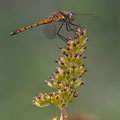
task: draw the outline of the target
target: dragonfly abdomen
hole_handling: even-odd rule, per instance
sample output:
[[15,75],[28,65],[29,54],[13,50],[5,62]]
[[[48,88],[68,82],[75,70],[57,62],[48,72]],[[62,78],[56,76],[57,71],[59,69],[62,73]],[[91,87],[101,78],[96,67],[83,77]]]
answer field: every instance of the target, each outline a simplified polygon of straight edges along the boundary
[[28,26],[17,29],[11,32],[10,35],[14,35],[26,30],[40,25],[50,23],[52,19],[49,17],[48,17],[44,19],[43,20]]

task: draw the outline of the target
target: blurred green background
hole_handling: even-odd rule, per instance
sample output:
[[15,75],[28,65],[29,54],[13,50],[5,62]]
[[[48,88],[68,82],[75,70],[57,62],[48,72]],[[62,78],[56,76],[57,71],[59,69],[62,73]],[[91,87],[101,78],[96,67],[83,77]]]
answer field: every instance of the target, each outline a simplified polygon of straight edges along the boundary
[[54,12],[59,10],[72,11],[79,13],[96,13],[99,17],[98,23],[87,26],[87,35],[90,39],[87,45],[87,49],[85,53],[87,56],[85,63],[88,70],[84,77],[85,85],[78,89],[81,96],[68,106],[67,112],[74,113],[78,112],[82,113],[87,113],[96,116],[97,120],[119,120],[120,118],[120,77],[120,40],[118,35],[120,26],[119,23],[120,19],[119,14],[119,6],[120,2],[117,0],[0,0],[0,120],[48,120],[53,117],[59,114],[56,107],[52,106],[46,107],[41,109],[36,107],[32,105],[32,97],[38,95],[40,91],[44,93],[46,92],[53,91],[46,86],[43,81],[49,77],[54,70],[56,66],[54,60],[60,52],[57,47],[65,44],[60,39],[48,40],[42,33],[42,26],[24,32],[18,35],[12,37],[8,35],[14,29],[28,25],[36,22],[40,20]]

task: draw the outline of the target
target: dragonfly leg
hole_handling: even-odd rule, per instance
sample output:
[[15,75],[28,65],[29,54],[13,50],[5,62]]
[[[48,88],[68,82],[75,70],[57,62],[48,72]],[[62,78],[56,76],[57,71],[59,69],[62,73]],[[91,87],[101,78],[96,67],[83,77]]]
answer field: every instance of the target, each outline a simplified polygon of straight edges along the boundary
[[71,31],[67,23],[66,22],[66,27],[67,31]]
[[[68,25],[71,31],[76,31],[77,28],[81,28],[80,25],[72,24],[74,23],[69,22]],[[71,28],[71,26],[74,26],[74,28]]]
[[81,27],[78,25],[74,24],[70,22],[68,23],[76,27]]
[[64,37],[59,33],[63,25],[62,23],[57,32],[57,34],[65,43],[67,43],[67,41],[65,37]]
[[67,31],[74,31],[76,30],[72,29],[69,23],[66,23],[66,27]]

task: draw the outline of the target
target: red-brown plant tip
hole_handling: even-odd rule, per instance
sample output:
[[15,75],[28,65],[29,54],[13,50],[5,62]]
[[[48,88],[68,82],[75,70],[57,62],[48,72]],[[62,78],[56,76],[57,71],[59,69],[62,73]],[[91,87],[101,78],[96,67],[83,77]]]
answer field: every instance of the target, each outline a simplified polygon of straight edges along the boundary
[[68,41],[71,41],[72,39],[73,38],[69,37],[65,39]]
[[67,74],[66,73],[66,71],[63,71],[63,75]]
[[69,54],[67,53],[65,53],[65,55],[67,58]]
[[71,79],[75,82],[76,80],[76,78]]
[[75,90],[73,93],[73,97],[78,97],[79,96],[79,92],[78,94]]
[[61,61],[61,63],[60,61],[61,65],[65,66],[64,65],[64,62]]
[[43,93],[39,93],[39,97],[42,97],[43,95]]
[[57,83],[60,84],[62,82],[58,80]]
[[84,46],[83,49],[86,49],[87,47],[88,46]]
[[61,59],[62,55],[58,55],[58,58]]
[[56,68],[55,73],[57,73],[58,75],[59,72]]
[[77,56],[79,56],[79,59],[83,57],[82,56],[81,54]]
[[43,81],[47,84],[48,84],[48,81],[46,80]]
[[83,59],[86,59],[88,57],[86,56],[82,56]]
[[67,90],[66,86],[64,89],[63,87],[63,91],[66,91]]
[[80,82],[79,84],[80,86],[85,84],[83,83],[85,82]]
[[53,83],[55,79],[53,77],[51,80],[50,78],[51,83]]
[[78,39],[78,34],[81,32],[76,31],[75,34],[77,37]]
[[74,69],[78,66],[75,65],[70,66]]
[[76,47],[76,43],[73,43],[73,47]]
[[78,55],[78,53],[74,53],[74,57],[77,57]]
[[79,54],[80,57],[82,57],[82,54]]
[[70,73],[69,69],[68,71],[65,72],[69,75]]
[[77,38],[76,43],[77,44],[81,43],[80,42]]
[[88,41],[90,39],[86,38],[85,37],[85,41]]
[[65,55],[66,53],[64,50],[63,54]]
[[51,76],[47,77],[51,80],[54,79],[53,76]]
[[55,63],[56,63],[60,62],[59,61],[57,58],[55,61],[54,59]]
[[58,94],[58,92],[54,92],[54,95],[57,96]]
[[49,95],[52,96],[53,96],[53,92],[50,92]]
[[66,87],[69,87],[69,83],[68,84],[67,82]]
[[54,87],[52,83],[47,81],[48,80],[44,80],[45,84],[47,84],[50,88],[54,88]]
[[66,46],[66,48],[69,52],[70,49],[70,46]]
[[32,98],[35,99],[36,95],[35,97]]
[[72,86],[69,88],[72,90],[74,90],[74,87]]
[[54,97],[57,99],[59,99],[59,97],[57,96]]
[[64,48],[61,46],[58,47],[60,50]]
[[71,93],[71,95],[74,91],[74,89],[72,85],[71,88],[69,90]]
[[75,31],[75,35],[78,35],[79,32],[77,31]]
[[47,95],[47,93],[44,93],[44,97],[48,96]]
[[86,64],[82,64],[83,68],[85,65]]
[[89,71],[87,70],[89,69],[85,69],[85,72]]
[[74,38],[77,39],[77,36],[78,32],[75,32]]
[[32,98],[35,100],[36,98],[36,96]]
[[52,79],[50,79],[51,83],[53,83],[55,81]]
[[53,78],[57,77],[56,76],[56,73],[52,73]]
[[66,46],[70,46],[70,43],[67,43],[65,46],[66,49]]
[[61,68],[57,67],[56,66],[55,73],[59,73],[60,69]]
[[56,89],[59,90],[62,88],[58,86],[57,85]]

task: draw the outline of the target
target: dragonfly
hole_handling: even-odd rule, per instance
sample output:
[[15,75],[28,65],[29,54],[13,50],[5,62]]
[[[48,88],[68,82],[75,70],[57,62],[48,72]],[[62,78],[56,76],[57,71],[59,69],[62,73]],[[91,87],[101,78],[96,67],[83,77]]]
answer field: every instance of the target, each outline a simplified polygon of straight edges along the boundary
[[[58,11],[54,13],[51,16],[47,17],[40,21],[31,25],[20,28],[15,30],[10,33],[11,36],[12,34],[12,36],[17,34],[28,29],[38,26],[47,24],[47,25],[44,30],[45,31],[43,31],[46,37],[51,39],[55,38],[56,35],[61,38],[64,42],[67,42],[67,40],[64,36],[60,34],[61,28],[62,30],[63,25],[65,25],[67,31],[75,31],[75,28],[77,28],[81,26],[81,25],[76,24],[78,23],[73,23],[74,20],[75,22],[76,17],[78,17],[76,13],[71,11],[70,12],[64,11]],[[79,21],[83,19],[84,18],[89,21],[89,18],[92,19],[90,18],[94,19],[92,18],[96,16],[93,14],[79,14],[79,16],[81,16]],[[59,23],[60,24],[58,28],[58,30],[55,23]]]

